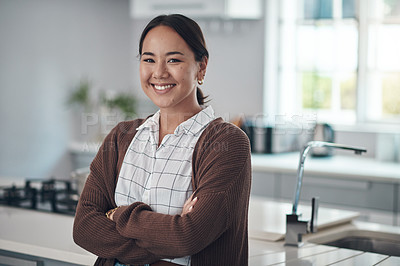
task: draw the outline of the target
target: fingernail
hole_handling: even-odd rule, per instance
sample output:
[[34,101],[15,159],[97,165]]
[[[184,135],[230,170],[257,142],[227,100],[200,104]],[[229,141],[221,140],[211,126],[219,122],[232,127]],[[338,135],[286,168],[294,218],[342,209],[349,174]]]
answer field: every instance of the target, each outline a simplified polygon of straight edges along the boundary
[[196,197],[192,200],[195,201],[199,198]]
[[190,206],[189,209],[190,212],[193,208],[193,206]]

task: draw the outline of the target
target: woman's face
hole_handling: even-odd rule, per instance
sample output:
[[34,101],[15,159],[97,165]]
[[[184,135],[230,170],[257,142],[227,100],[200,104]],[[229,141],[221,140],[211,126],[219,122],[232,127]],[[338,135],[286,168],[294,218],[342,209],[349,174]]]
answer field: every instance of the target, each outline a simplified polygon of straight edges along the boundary
[[196,92],[197,80],[204,77],[207,61],[205,58],[202,62],[196,62],[194,54],[182,37],[171,28],[166,26],[157,26],[148,32],[143,42],[140,64],[140,76],[142,89],[151,100],[156,105],[162,110],[176,112],[190,112],[199,107],[196,97]]

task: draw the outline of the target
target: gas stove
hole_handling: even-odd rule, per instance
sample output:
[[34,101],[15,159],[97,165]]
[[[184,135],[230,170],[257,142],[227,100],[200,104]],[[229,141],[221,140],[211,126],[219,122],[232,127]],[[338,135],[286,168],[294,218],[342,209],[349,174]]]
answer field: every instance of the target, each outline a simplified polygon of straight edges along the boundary
[[74,215],[79,197],[74,180],[63,180],[52,178],[48,179],[28,179],[24,181],[24,184],[18,185],[13,184],[9,186],[4,186],[0,187],[0,204],[10,206],[35,210],[49,212],[59,213],[69,215]]

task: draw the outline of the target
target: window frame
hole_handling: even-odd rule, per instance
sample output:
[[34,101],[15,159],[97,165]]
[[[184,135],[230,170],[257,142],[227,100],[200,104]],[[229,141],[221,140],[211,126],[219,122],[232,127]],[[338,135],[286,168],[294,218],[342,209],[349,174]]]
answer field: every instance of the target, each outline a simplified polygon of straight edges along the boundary
[[[299,101],[296,101],[300,96],[296,86],[283,86],[279,78],[280,72],[285,70],[279,68],[282,52],[281,46],[282,38],[280,30],[282,21],[280,21],[285,4],[287,5],[296,0],[267,0],[265,6],[265,28],[264,79],[263,112],[271,116],[284,114],[288,116],[309,115],[306,111],[299,107]],[[332,118],[324,121],[334,125],[338,128],[351,131],[361,129],[367,131],[400,132],[400,118],[372,120],[368,116],[368,97],[367,80],[369,72],[368,65],[368,32],[370,24],[367,4],[360,4],[356,1],[356,19],[358,22],[358,54],[356,75],[357,75],[356,95],[355,118],[349,121],[345,121]],[[293,49],[285,52],[289,56],[295,56],[295,46],[293,45]],[[286,10],[286,12],[298,12],[295,7],[293,10]],[[285,97],[285,95],[291,95],[291,97]],[[336,20],[334,16],[332,20]],[[314,115],[318,118],[318,114]]]

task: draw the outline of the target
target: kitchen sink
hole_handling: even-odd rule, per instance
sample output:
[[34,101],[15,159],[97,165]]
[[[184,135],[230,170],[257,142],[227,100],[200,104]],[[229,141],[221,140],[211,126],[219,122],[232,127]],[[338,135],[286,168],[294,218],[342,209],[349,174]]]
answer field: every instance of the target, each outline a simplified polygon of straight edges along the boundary
[[363,237],[349,236],[350,237],[345,237],[328,243],[324,243],[324,245],[333,246],[341,248],[345,248],[363,251],[368,252],[376,253],[393,256],[400,256],[400,242],[397,242],[385,239],[367,237]]
[[397,232],[387,232],[372,228],[365,230],[355,228],[351,229],[347,228],[347,229],[334,232],[317,235],[314,237],[310,236],[307,242],[318,244],[350,249],[387,255],[392,256],[400,256],[400,234]]

